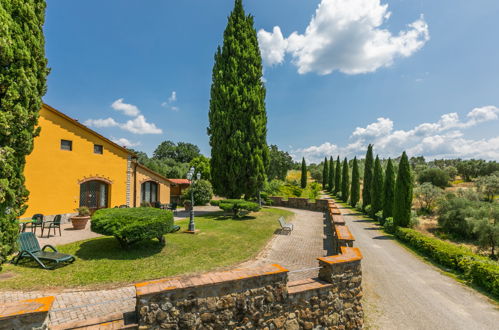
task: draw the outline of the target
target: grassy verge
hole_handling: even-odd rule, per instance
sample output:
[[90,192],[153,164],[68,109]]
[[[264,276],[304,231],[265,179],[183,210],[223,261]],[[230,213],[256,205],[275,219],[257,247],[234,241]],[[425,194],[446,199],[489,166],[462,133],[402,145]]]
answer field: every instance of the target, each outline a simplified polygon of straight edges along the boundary
[[[111,237],[105,237],[72,243],[58,247],[60,251],[74,255],[78,258],[74,263],[51,271],[44,270],[31,263],[16,266],[7,264],[2,272],[14,276],[0,281],[0,289],[24,290],[54,288],[64,288],[84,286],[95,287],[106,287],[170,276],[206,271],[231,266],[252,258],[265,246],[279,225],[277,219],[281,216],[290,217],[292,213],[285,210],[267,208],[241,219],[233,219],[218,213],[196,217],[196,228],[200,230],[200,234],[192,235],[180,232],[166,235],[166,246],[161,246],[156,239],[139,243],[129,250],[122,250],[116,240]],[[177,221],[183,230],[187,229],[188,219]]]

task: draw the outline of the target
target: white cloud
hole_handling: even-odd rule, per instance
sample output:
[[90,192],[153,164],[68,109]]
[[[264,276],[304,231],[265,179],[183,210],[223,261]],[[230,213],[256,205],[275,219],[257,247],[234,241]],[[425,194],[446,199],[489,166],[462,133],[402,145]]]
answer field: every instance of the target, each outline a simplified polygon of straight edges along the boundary
[[123,103],[124,99],[120,98],[112,103],[111,106],[114,110],[120,111],[124,113],[126,115],[131,117],[135,117],[139,115],[140,111],[137,106],[131,104]]
[[433,123],[423,123],[409,130],[394,130],[394,122],[387,118],[378,118],[376,122],[370,124],[365,127],[356,127],[351,136],[352,142],[343,147],[327,142],[320,145],[290,151],[296,161],[304,157],[310,162],[320,162],[325,156],[338,155],[351,158],[355,156],[363,157],[368,144],[374,144],[375,152],[384,157],[398,157],[405,149],[410,156],[422,155],[430,159],[437,158],[468,158],[499,159],[499,136],[488,139],[471,140],[464,137],[463,129],[478,125],[482,123],[499,119],[499,108],[494,106],[486,106],[475,108],[467,114],[467,120],[461,121],[457,113],[450,113],[442,115],[438,121]]
[[138,115],[135,119],[131,120],[128,120],[125,124],[121,124],[120,127],[123,129],[135,134],[162,134],[162,130],[156,127],[157,126],[153,123],[148,123],[143,115]]
[[176,91],[172,91],[171,95],[168,100],[169,103],[175,102],[177,100],[177,96]]
[[428,25],[422,16],[417,20],[407,25],[407,29],[395,35],[381,26],[389,19],[391,14],[388,10],[388,5],[381,5],[380,0],[322,0],[304,33],[293,32],[287,39],[283,37],[279,26],[274,27],[273,32],[268,32],[262,29],[258,33],[259,42],[263,60],[267,66],[282,63],[286,53],[290,53],[300,74],[314,72],[323,75],[329,74],[335,71],[340,71],[346,74],[357,74],[373,72],[380,68],[392,65],[396,57],[408,57],[423,47],[429,39]]
[[84,125],[94,127],[100,128],[109,127],[115,127],[119,126],[119,122],[118,124],[114,119],[109,117],[110,118],[102,119],[89,119],[84,122]]
[[162,106],[169,109],[173,111],[178,111],[181,109],[173,104],[176,103],[177,99],[177,95],[176,91],[172,91],[171,95],[170,96],[167,101],[164,102],[160,105]]
[[111,140],[115,143],[121,146],[129,148],[133,147],[138,146],[142,143],[138,142],[132,142],[125,138],[114,138],[114,136]]

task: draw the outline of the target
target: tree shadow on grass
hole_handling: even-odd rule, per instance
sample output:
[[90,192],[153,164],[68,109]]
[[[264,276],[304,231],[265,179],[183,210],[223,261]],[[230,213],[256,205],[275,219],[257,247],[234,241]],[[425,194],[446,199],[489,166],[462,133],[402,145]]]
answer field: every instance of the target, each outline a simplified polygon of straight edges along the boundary
[[239,217],[235,217],[232,215],[227,215],[221,214],[223,215],[212,216],[214,217],[207,217],[209,218],[218,221],[224,221],[228,220],[243,221],[252,220],[256,219],[256,217],[247,215]]
[[147,240],[135,243],[127,249],[123,249],[115,238],[111,237],[105,237],[97,239],[83,242],[75,255],[79,258],[85,260],[99,260],[103,259],[118,260],[134,260],[149,257],[161,252],[165,246],[154,239]]
[[382,235],[380,236],[376,236],[371,239],[382,240],[394,240],[396,239],[392,236],[386,235]]

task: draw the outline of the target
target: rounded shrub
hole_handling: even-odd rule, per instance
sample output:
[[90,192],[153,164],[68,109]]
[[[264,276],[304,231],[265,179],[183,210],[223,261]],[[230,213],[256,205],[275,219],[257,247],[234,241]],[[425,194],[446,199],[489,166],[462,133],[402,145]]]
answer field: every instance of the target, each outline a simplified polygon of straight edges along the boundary
[[247,214],[251,212],[256,212],[260,210],[260,207],[258,203],[237,199],[228,199],[224,200],[221,200],[218,206],[224,211],[232,213],[236,217],[240,217]]
[[210,182],[206,180],[198,180],[190,187],[184,191],[183,196],[183,200],[191,200],[191,189],[193,190],[193,194],[194,200],[195,205],[204,205],[208,204],[213,196],[213,190],[212,186]]
[[173,212],[154,208],[144,207],[140,208],[120,208],[102,209],[97,211],[92,215],[91,226],[91,230],[96,233],[108,236],[114,236],[123,248],[127,248],[135,242],[156,238],[162,243],[164,243],[164,235],[173,230]]
[[394,222],[393,217],[390,217],[386,219],[383,225],[384,228],[386,232],[391,233],[395,233],[397,227],[396,226]]

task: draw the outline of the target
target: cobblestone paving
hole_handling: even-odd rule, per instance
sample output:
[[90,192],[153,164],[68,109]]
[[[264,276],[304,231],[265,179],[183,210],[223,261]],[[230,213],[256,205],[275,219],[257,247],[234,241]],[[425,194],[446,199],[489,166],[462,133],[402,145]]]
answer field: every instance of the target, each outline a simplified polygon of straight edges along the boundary
[[242,267],[251,266],[256,266],[271,263],[276,263],[290,270],[289,276],[289,280],[292,281],[318,276],[318,262],[316,258],[325,256],[332,253],[328,249],[331,245],[331,228],[325,225],[325,221],[323,213],[304,210],[285,208],[295,213],[292,219],[287,219],[285,221],[293,223],[294,229],[291,233],[286,235],[281,233],[275,236],[266,249],[255,260],[247,262],[241,265]]
[[[285,235],[278,232],[260,255],[254,260],[245,263],[240,267],[248,267],[272,263],[278,263],[291,271],[300,270],[299,272],[291,272],[288,278],[292,281],[317,276],[318,270],[313,268],[319,267],[316,258],[329,254],[324,246],[331,246],[329,241],[326,245],[326,240],[330,239],[331,229],[325,227],[323,213],[294,209],[286,209],[296,213],[291,219],[285,219],[293,223],[294,229],[290,234]],[[109,290],[89,291],[70,291],[62,290],[56,291],[34,292],[4,291],[0,293],[0,303],[19,301],[52,295],[56,297],[50,316],[50,325],[56,325],[71,322],[91,319],[119,312],[125,313],[135,310],[135,289],[132,285],[122,288]],[[214,211],[207,207],[205,211]]]

